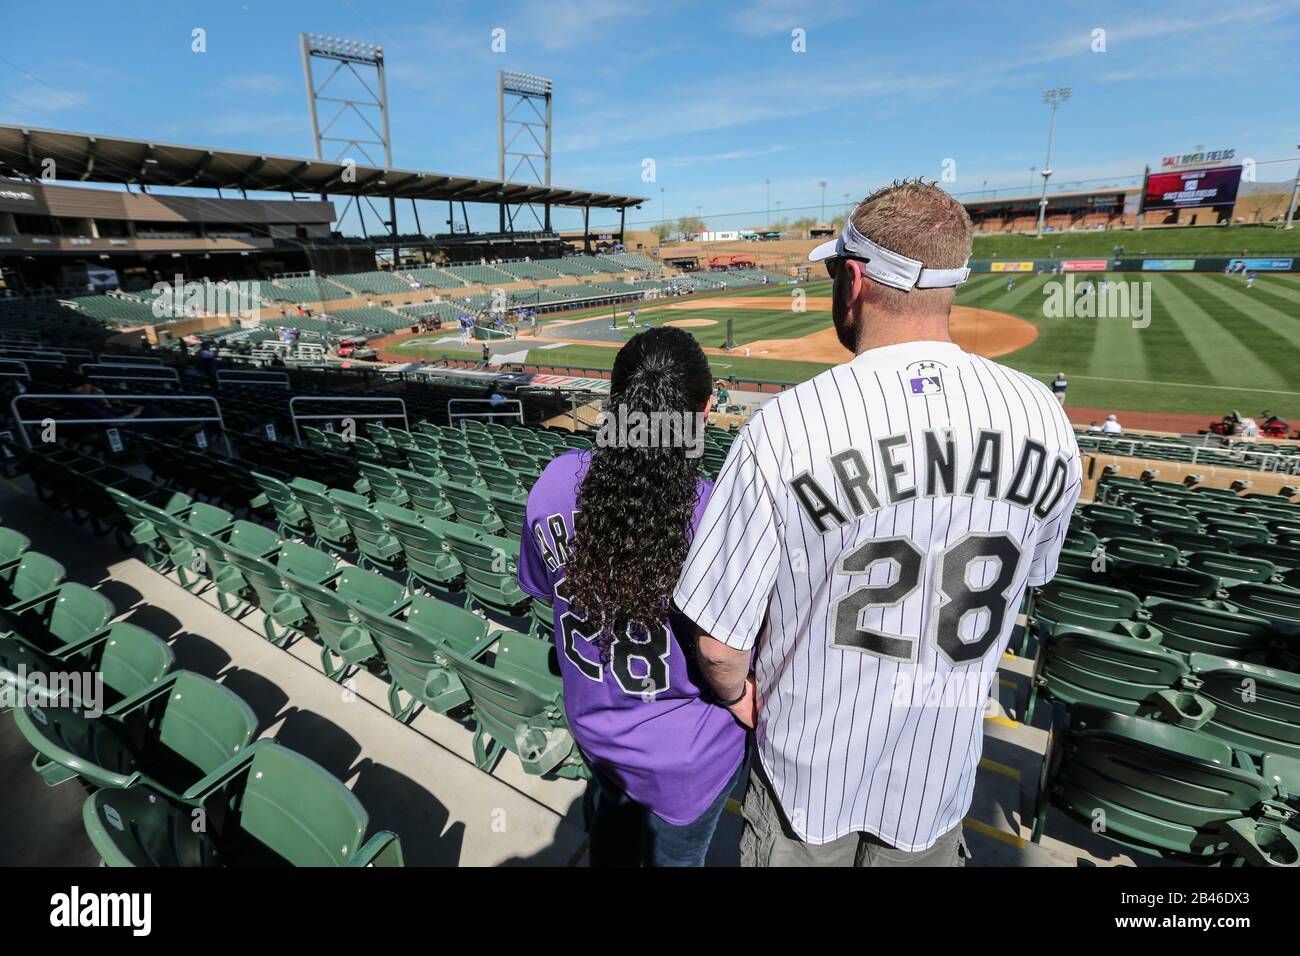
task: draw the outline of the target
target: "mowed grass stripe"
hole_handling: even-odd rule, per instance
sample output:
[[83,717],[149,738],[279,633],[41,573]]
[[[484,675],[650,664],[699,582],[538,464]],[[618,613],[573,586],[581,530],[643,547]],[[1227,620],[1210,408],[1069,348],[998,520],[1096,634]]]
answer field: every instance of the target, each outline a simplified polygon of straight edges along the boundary
[[1152,277],[1151,282],[1155,305],[1150,332],[1173,326],[1177,328],[1203,368],[1202,374],[1187,367],[1186,359],[1152,377],[1186,381],[1201,378],[1208,383],[1244,387],[1284,388],[1287,384],[1286,378],[1280,375],[1232,330],[1217,319],[1214,314],[1201,304],[1207,297],[1203,295],[1194,297],[1184,290],[1195,288],[1191,285],[1176,284],[1166,277]]
[[[1294,310],[1296,306],[1300,304],[1300,289],[1271,282],[1267,284],[1257,283],[1253,289],[1246,291],[1243,286],[1238,286],[1240,293],[1252,300],[1262,301],[1282,310]],[[1230,287],[1225,283],[1224,288]]]
[[1263,361],[1270,365],[1284,382],[1292,380],[1300,358],[1300,318],[1277,309],[1255,297],[1254,290],[1247,292],[1225,287],[1221,280],[1205,276],[1193,276],[1194,288],[1202,290],[1218,302],[1214,307],[1217,318]]

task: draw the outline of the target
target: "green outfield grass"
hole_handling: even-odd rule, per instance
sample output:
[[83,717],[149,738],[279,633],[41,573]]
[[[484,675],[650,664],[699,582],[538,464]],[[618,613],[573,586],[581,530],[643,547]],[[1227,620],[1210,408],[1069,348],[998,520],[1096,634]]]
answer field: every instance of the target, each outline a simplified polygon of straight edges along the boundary
[[1115,244],[1123,245],[1123,256],[1168,256],[1175,255],[1242,256],[1300,255],[1300,234],[1270,226],[1197,227],[1160,228],[1069,233],[1049,233],[1040,238],[1018,235],[975,237],[973,259],[1009,259],[1095,257],[1109,257]]
[[[1007,274],[977,275],[958,292],[958,304],[1007,312],[1036,324],[1040,337],[1027,347],[998,360],[1047,382],[1060,370],[1070,376],[1070,405],[1111,409],[1220,415],[1233,407],[1252,416],[1266,409],[1300,423],[1300,275],[1261,273],[1250,291],[1241,278],[1207,274],[1114,273],[1113,278],[1150,284],[1150,326],[1137,329],[1125,318],[1049,318],[1044,315],[1045,287],[1060,276],[1016,276],[1013,290],[1006,290]],[[666,309],[654,302],[638,306],[638,318],[656,325],[669,319],[706,318],[719,324],[691,330],[706,347],[723,345],[726,318],[733,318],[737,343],[802,336],[828,325],[826,313],[733,309]],[[819,363],[750,358],[737,354],[709,357],[717,375],[802,381],[827,367]],[[528,351],[531,363],[609,368],[617,351],[609,346],[575,345]],[[401,350],[413,359],[443,355],[478,359],[481,349],[436,347]],[[720,294],[752,297],[791,296],[790,286],[774,286]],[[529,348],[527,338],[494,346],[497,352],[520,352]],[[800,286],[809,296],[829,295],[829,282]],[[625,321],[626,306],[619,306],[619,317]]]
[[1015,314],[1035,323],[1040,337],[1029,346],[998,360],[1047,381],[1062,370],[1070,377],[1069,404],[1104,408],[1196,413],[1218,416],[1232,407],[1253,415],[1266,408],[1290,420],[1300,421],[1300,275],[1262,273],[1250,291],[1242,279],[1220,275],[1128,273],[1114,275],[1127,281],[1150,282],[1151,320],[1147,328],[1134,328],[1130,321],[1119,318],[1044,318],[1044,286],[1063,277],[1041,276],[1017,278],[1014,290],[1006,291],[1006,275],[975,276],[959,293],[958,303]]

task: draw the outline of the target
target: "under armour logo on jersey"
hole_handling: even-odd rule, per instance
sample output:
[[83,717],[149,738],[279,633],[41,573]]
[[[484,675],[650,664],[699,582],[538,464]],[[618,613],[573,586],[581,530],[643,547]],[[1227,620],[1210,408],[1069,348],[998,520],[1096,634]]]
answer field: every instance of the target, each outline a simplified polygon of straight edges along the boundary
[[942,393],[942,383],[940,375],[940,370],[945,367],[942,363],[930,360],[924,360],[911,363],[905,367],[913,376],[910,380],[911,394],[916,395],[933,395]]

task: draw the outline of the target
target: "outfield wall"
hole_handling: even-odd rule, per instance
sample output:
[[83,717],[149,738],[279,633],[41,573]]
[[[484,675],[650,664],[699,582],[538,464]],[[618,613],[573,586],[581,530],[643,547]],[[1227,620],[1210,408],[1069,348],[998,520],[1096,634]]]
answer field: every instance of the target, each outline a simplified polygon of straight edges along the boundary
[[1243,264],[1246,271],[1265,272],[1300,272],[1300,254],[1295,257],[1280,256],[1228,257],[1138,257],[1013,260],[1015,259],[973,259],[969,265],[973,273],[1003,273],[1009,276],[1051,273],[1124,272],[1174,272],[1225,273],[1230,265]]

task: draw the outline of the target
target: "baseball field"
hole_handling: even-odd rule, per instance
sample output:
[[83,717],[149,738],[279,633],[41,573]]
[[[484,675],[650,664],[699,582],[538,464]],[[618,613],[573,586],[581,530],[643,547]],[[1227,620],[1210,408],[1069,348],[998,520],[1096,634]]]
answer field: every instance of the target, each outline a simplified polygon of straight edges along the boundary
[[[1137,283],[1129,288],[1149,306],[1142,316],[1102,317],[1055,315],[1048,307],[1056,284],[1063,285],[1066,277],[1046,275],[1015,276],[1009,290],[1006,274],[976,275],[959,292],[953,319],[953,336],[966,347],[1047,381],[1063,370],[1069,378],[1068,406],[1088,414],[1109,411],[1159,413],[1209,419],[1232,409],[1254,416],[1265,410],[1300,422],[1300,274],[1261,274],[1250,289],[1243,278],[1220,275],[1128,273],[1110,278]],[[836,343],[829,316],[830,284],[824,281],[796,286],[769,286],[649,302],[637,307],[637,323],[686,327],[704,345],[717,374],[797,382],[851,356]],[[611,328],[613,309],[570,314],[543,324],[537,337],[493,344],[494,351],[536,364],[609,368],[618,345],[636,330],[627,328],[627,306],[617,307],[618,331]],[[391,343],[386,355],[401,362],[441,356],[479,356],[481,347],[459,348],[445,332]],[[731,319],[736,348],[725,351],[727,321]]]

